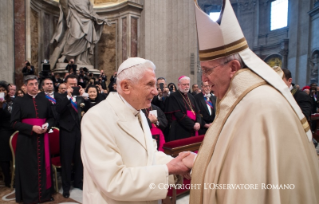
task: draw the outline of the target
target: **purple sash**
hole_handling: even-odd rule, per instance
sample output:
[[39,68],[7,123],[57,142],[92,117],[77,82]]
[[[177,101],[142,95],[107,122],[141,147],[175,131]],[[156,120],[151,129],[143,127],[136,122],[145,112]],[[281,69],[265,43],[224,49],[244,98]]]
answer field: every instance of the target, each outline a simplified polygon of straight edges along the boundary
[[[50,188],[51,186],[51,171],[50,158],[49,141],[49,137],[48,133],[44,133],[44,142],[45,160],[46,178],[46,189]],[[29,118],[27,119],[23,119],[22,122],[30,125],[36,125],[42,127],[43,123],[44,125],[46,121],[46,119],[34,118]]]
[[[195,112],[187,110],[187,116],[192,120],[196,122],[196,116]],[[195,136],[198,136],[198,131],[195,131]]]
[[45,95],[48,100],[54,104],[56,104],[56,100],[48,95]]

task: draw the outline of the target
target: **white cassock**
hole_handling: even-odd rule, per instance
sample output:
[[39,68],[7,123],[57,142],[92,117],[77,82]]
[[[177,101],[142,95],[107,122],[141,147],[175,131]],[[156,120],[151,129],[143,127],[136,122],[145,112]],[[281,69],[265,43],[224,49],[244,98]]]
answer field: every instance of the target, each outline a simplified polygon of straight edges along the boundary
[[[145,203],[156,204],[167,196],[167,190],[158,188],[159,183],[166,184],[174,182],[173,176],[168,176],[168,171],[166,165],[173,158],[166,155],[162,152],[158,152],[156,148],[156,143],[153,139],[145,116],[141,111],[137,111],[116,93],[110,93],[107,99],[92,108],[84,115],[81,125],[82,140],[81,149],[81,154],[84,170],[83,204],[114,204],[133,203],[140,204]],[[150,184],[155,184],[155,189],[150,189]],[[138,117],[141,117],[142,128],[139,121]]]

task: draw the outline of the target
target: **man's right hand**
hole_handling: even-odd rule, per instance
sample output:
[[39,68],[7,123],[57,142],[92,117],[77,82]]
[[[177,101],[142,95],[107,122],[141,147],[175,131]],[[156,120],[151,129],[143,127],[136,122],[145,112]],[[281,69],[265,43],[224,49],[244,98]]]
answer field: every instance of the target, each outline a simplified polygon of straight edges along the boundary
[[34,125],[32,128],[32,131],[38,134],[42,134],[43,133],[43,129],[39,126]]
[[197,121],[194,126],[194,130],[197,131],[200,129],[200,125]]
[[67,94],[71,97],[72,97],[73,89],[72,87],[68,87],[67,90]]
[[182,160],[186,157],[189,156],[190,152],[182,152],[175,158],[168,163],[166,164],[168,168],[168,171],[170,175],[173,174],[184,174],[189,172],[190,170],[183,162]]

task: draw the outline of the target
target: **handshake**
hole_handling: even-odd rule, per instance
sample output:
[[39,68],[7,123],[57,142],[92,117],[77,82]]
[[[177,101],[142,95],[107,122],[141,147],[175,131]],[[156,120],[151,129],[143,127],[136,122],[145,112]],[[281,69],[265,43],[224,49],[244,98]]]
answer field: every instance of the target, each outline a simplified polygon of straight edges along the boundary
[[168,168],[169,174],[180,174],[189,179],[189,173],[193,166],[195,157],[196,157],[196,154],[188,151],[189,152],[182,152],[175,158],[168,163],[166,164]]

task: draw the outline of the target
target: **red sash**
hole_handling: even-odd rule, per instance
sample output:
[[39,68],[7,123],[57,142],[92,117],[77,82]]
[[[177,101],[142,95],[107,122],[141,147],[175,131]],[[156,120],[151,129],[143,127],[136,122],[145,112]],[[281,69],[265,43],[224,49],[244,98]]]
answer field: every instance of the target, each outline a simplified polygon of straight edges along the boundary
[[[50,158],[49,141],[49,137],[48,133],[44,133],[44,142],[45,160],[46,178],[46,189],[50,188],[51,186],[51,173]],[[36,125],[42,127],[43,123],[44,125],[46,121],[46,119],[34,118],[29,118],[27,119],[23,119],[22,122],[30,125]]]

